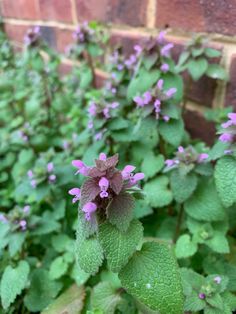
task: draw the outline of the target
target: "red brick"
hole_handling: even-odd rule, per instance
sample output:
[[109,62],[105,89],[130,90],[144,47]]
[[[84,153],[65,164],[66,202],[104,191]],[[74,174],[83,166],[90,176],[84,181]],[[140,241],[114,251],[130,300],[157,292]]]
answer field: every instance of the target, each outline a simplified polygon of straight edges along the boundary
[[70,73],[72,69],[72,65],[64,63],[61,63],[59,67],[59,73],[62,75],[66,75]]
[[43,20],[50,20],[64,22],[68,23],[72,22],[72,12],[71,1],[67,0],[38,0],[41,18]]
[[228,106],[233,106],[235,112],[236,110],[236,55],[235,53],[232,57],[231,62],[229,73],[229,82],[227,86],[225,100],[225,105]]
[[205,120],[203,116],[199,113],[195,111],[189,111],[189,110],[185,112],[184,116],[185,124],[187,131],[191,134],[192,138],[196,139],[200,139],[204,141],[208,144],[211,145],[214,143],[216,130],[215,129],[214,123]]
[[1,12],[4,17],[14,18],[23,19],[35,20],[39,19],[40,16],[39,11],[38,4],[37,0],[2,0],[0,3],[1,8]]
[[56,36],[56,46],[58,51],[62,53],[64,53],[66,48],[73,43],[72,32],[73,31],[68,30],[64,30],[57,28],[55,28]]
[[143,26],[146,24],[146,20],[147,0],[98,0],[76,0],[77,8],[77,13],[79,21],[85,21],[96,20],[102,22],[110,22],[120,24],[125,24],[133,26]]
[[6,32],[8,36],[12,41],[16,42],[23,43],[23,39],[25,34],[29,27],[30,26],[21,25],[17,25],[7,24],[7,22],[4,26]]
[[201,0],[173,0],[169,1],[163,0],[156,0],[157,9],[156,20],[156,26],[162,28],[168,27],[180,29],[187,31],[202,32],[214,32],[229,35],[235,35],[236,31],[236,11],[235,0],[226,0],[228,1],[216,0],[207,1]]

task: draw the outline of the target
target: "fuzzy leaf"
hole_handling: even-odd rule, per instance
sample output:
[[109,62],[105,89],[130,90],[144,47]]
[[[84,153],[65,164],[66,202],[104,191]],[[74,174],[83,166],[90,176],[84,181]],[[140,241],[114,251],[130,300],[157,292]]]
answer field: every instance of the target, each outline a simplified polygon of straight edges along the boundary
[[128,228],[133,216],[133,212],[134,204],[135,204],[133,196],[128,193],[124,192],[123,192],[118,195],[114,197],[112,201],[109,205],[107,209],[107,217],[110,223],[116,226],[121,232],[125,232]]
[[182,120],[174,120],[174,119],[167,122],[160,121],[159,130],[160,133],[164,140],[175,147],[179,146],[181,142],[184,135],[184,126]]
[[99,227],[99,241],[104,251],[104,253],[107,259],[109,269],[114,272],[118,272],[127,262],[131,255],[133,254],[142,238],[143,233],[143,229],[141,224],[138,220],[133,220],[130,225],[127,231],[123,233],[114,226],[109,223],[105,223]]
[[61,288],[61,284],[55,281],[51,281],[49,277],[49,273],[46,270],[42,269],[37,269],[33,271],[31,279],[30,288],[27,294],[24,299],[25,306],[26,306],[29,311],[33,312],[37,312],[42,310],[48,306],[56,296]]
[[168,245],[162,243],[152,242],[148,243],[144,243],[141,251],[137,251],[130,260],[127,265],[123,268],[119,274],[119,278],[121,279],[122,286],[132,295],[151,309],[159,311],[162,314],[183,314],[183,294],[179,271],[176,261]]
[[186,201],[192,194],[196,188],[197,184],[197,176],[192,173],[190,173],[186,175],[181,175],[179,171],[178,170],[176,171],[172,171],[170,178],[170,183],[173,194],[174,197],[177,202],[182,203]]
[[228,80],[226,79],[228,79],[228,75],[224,68],[218,64],[209,64],[206,74],[208,76],[214,79]]
[[188,62],[188,68],[189,72],[191,75],[194,81],[196,81],[200,79],[206,71],[208,67],[208,63],[206,59],[202,58],[201,58],[194,60],[193,58],[192,60]]
[[84,182],[81,188],[81,203],[80,201],[81,208],[88,202],[93,201],[98,194],[100,193],[100,189],[97,183],[94,179],[88,179],[88,180]]
[[184,306],[184,310],[186,311],[197,312],[205,308],[206,304],[207,303],[203,300],[202,300],[199,298],[197,293],[193,291],[191,295],[186,297],[186,298]]
[[62,294],[41,313],[42,314],[78,314],[82,311],[83,307],[83,300],[85,295],[84,288],[82,287],[78,287],[78,286],[74,284]]
[[83,270],[87,273],[91,274],[95,274],[97,272],[103,261],[103,253],[102,248],[100,244],[96,238],[92,238],[88,239],[85,239],[81,241],[77,240],[76,243],[76,255],[77,261],[82,270]]
[[63,276],[66,272],[68,268],[68,263],[64,260],[62,256],[58,256],[57,258],[53,260],[50,266],[49,275],[51,279],[57,279]]
[[121,191],[123,184],[123,179],[121,173],[117,171],[112,177],[112,179],[110,179],[110,185],[114,192],[118,195]]
[[218,161],[215,168],[215,177],[216,187],[222,201],[225,206],[228,207],[232,205],[232,204],[236,202],[236,159],[233,157],[229,156],[225,156],[219,160]]
[[144,189],[145,192],[147,196],[147,200],[152,207],[162,207],[168,205],[172,200],[172,194],[170,190],[168,188],[169,181],[167,176],[160,176],[157,178],[152,180],[145,184]]
[[17,296],[17,295],[21,294],[22,290],[25,288],[27,281],[30,269],[28,263],[25,261],[20,261],[16,268],[12,268],[11,266],[7,266],[4,271],[2,276],[0,289],[1,295],[2,305],[4,309],[7,309]]
[[152,177],[161,170],[164,166],[164,159],[163,155],[159,155],[155,156],[153,152],[154,151],[151,151],[147,153],[141,167],[141,171],[144,173],[146,178],[150,178]]
[[186,258],[194,255],[197,251],[197,244],[193,242],[188,234],[186,234],[181,236],[180,236],[178,240],[177,241],[175,251],[177,259],[178,258]]
[[184,206],[186,212],[192,217],[198,220],[213,221],[217,221],[225,219],[225,211],[221,203],[216,191],[214,184],[208,182],[199,186],[192,196],[186,202]]

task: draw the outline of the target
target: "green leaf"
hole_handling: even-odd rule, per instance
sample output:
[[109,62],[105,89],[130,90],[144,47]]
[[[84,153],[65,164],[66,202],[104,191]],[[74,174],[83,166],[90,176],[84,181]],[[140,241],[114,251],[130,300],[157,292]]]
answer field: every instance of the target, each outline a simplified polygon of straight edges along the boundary
[[221,295],[224,303],[227,304],[232,311],[235,310],[236,310],[236,296],[233,294],[227,291],[225,292]]
[[147,146],[148,147],[152,148],[156,146],[159,140],[158,129],[158,124],[157,120],[153,117],[148,117],[146,118],[138,121],[138,122],[135,127],[134,127],[132,140],[136,141],[140,141],[143,144],[145,144],[145,150],[147,150]]
[[211,221],[215,221],[224,220],[225,216],[225,211],[221,203],[215,188],[214,184],[210,182],[202,182],[191,197],[186,202],[184,205],[185,211],[193,218],[198,220]]
[[216,185],[217,190],[219,194],[223,204],[227,207],[231,206],[232,204],[236,202],[236,159],[233,157],[229,156],[225,156],[219,160],[218,161],[215,168],[215,173],[214,173]]
[[103,261],[103,253],[102,248],[97,238],[90,238],[90,239],[86,239],[82,240],[81,239],[77,239],[76,244],[76,257],[81,269],[90,274],[94,274],[97,272]]
[[137,220],[133,220],[130,225],[127,231],[123,233],[109,223],[105,223],[100,226],[99,231],[99,241],[104,251],[105,256],[107,259],[109,269],[114,272],[118,272],[127,262],[130,257],[134,252],[142,239],[143,233],[143,228],[141,223]]
[[150,242],[148,243],[144,243],[141,251],[136,252],[125,267],[121,271],[119,275],[122,285],[128,292],[151,309],[159,311],[162,314],[183,314],[183,295],[180,275],[176,261],[168,245],[162,243]]
[[213,294],[211,297],[207,297],[206,299],[207,303],[211,305],[213,307],[223,310],[224,304],[223,306],[223,301],[220,295],[221,294],[215,293],[217,294]]
[[133,211],[135,203],[134,201],[134,197],[130,194],[126,192],[121,192],[120,194],[115,196],[107,208],[107,215],[109,222],[117,227],[121,232],[125,232],[128,228],[133,217]]
[[160,71],[158,70],[154,70],[148,71],[144,69],[141,69],[138,76],[130,80],[130,84],[128,85],[127,92],[127,98],[130,102],[136,95],[141,94],[142,94],[154,85],[154,83],[156,83],[160,75]]
[[177,91],[176,92],[173,96],[172,98],[172,102],[178,102],[182,99],[183,95],[183,80],[181,76],[180,75],[169,72],[161,75],[164,81],[164,89],[165,91],[170,88],[176,88]]
[[52,245],[55,250],[60,253],[62,253],[69,249],[73,246],[73,242],[75,242],[65,234],[59,234],[61,235],[56,235],[52,237]]
[[212,160],[216,160],[221,157],[224,156],[225,156],[224,151],[229,147],[229,143],[221,142],[222,141],[217,141],[213,146],[210,151],[209,154],[209,159]]
[[16,268],[12,268],[12,266],[7,266],[4,271],[2,276],[0,289],[1,293],[2,306],[6,310],[15,299],[22,291],[25,287],[27,283],[29,273],[30,269],[28,263],[25,261],[20,261]]
[[173,197],[171,192],[168,187],[169,181],[167,176],[159,176],[145,184],[144,189],[145,192],[147,196],[147,200],[152,207],[162,207],[167,205],[171,203]]
[[214,251],[221,254],[226,254],[230,252],[229,245],[227,239],[223,233],[215,231],[213,237],[205,241],[206,246],[207,245]]
[[68,263],[64,260],[62,256],[60,256],[53,260],[50,266],[49,275],[51,279],[57,279],[63,276],[66,272],[68,268]]
[[228,80],[228,75],[224,68],[221,66],[217,64],[209,64],[207,69],[206,74],[207,76],[212,78],[215,79]]
[[209,48],[205,48],[205,52],[204,50],[206,56],[210,58],[216,58],[221,56],[221,51],[215,49]]
[[164,157],[163,155],[159,155],[155,156],[152,150],[146,154],[146,155],[141,166],[141,171],[146,174],[145,175],[146,178],[150,178],[152,177],[161,170],[164,166]]
[[190,74],[194,81],[196,81],[200,79],[204,74],[208,68],[208,64],[207,60],[203,58],[201,58],[194,60],[195,59],[191,59],[188,63],[188,70]]
[[171,174],[170,179],[170,183],[172,192],[174,197],[177,202],[182,203],[186,201],[192,194],[196,188],[197,184],[197,176],[192,173],[190,173],[186,175],[181,175],[181,174],[178,170],[174,170]]
[[184,310],[186,311],[197,312],[205,308],[206,304],[207,303],[203,300],[199,299],[197,292],[193,291],[191,295],[186,297],[185,303],[184,306]]
[[103,310],[103,313],[109,314],[113,314],[114,313],[117,306],[121,301],[122,300],[119,292],[115,290],[113,286],[108,282],[102,282],[100,283],[94,287],[93,292],[91,298],[91,302],[93,309]]
[[50,277],[49,279],[49,274],[46,270],[42,269],[37,269],[32,272],[30,287],[27,294],[24,299],[24,303],[28,310],[32,312],[37,312],[42,310],[48,306],[56,296],[61,288],[61,283],[59,283],[55,281],[51,281]]
[[83,308],[84,302],[83,302],[85,295],[84,288],[82,287],[78,287],[78,286],[74,284],[62,294],[42,312],[40,313],[43,314],[77,314],[81,312]]
[[174,119],[167,122],[161,121],[160,122],[159,127],[159,131],[164,140],[175,147],[179,146],[181,142],[184,135],[184,128],[183,121],[181,120],[174,120]]
[[194,255],[197,251],[197,244],[193,242],[188,234],[187,234],[180,236],[177,241],[175,251],[177,259],[178,258],[186,258]]

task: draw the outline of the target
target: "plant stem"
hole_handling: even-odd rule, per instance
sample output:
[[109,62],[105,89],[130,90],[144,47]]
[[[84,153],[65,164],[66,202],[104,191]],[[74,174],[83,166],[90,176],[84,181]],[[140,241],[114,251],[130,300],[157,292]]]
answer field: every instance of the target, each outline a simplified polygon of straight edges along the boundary
[[175,244],[179,236],[182,222],[184,212],[184,208],[182,203],[178,214],[177,220],[177,224],[174,237],[173,241]]
[[91,56],[87,51],[86,56],[86,58],[88,62],[90,68],[92,72],[92,85],[95,89],[96,85],[96,77],[95,70],[92,57]]

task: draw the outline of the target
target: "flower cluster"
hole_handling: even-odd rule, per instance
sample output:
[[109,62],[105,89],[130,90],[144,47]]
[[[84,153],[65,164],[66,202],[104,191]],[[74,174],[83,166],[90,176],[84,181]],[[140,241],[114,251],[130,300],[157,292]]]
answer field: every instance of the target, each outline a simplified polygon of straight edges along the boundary
[[[55,183],[56,179],[56,176],[54,172],[54,166],[53,162],[49,162],[47,165],[46,170],[45,168],[44,173],[43,180],[46,176],[48,182],[51,183]],[[41,170],[39,174],[38,173],[34,173],[30,168],[27,173],[28,177],[30,180],[30,185],[34,188],[36,188],[38,184],[42,181],[41,174]]]
[[40,28],[41,27],[37,26],[33,28],[28,30],[25,36],[24,37],[24,42],[26,46],[37,46],[37,45],[39,42],[41,37]]
[[99,211],[104,211],[114,198],[128,191],[139,183],[144,177],[144,173],[139,173],[133,174],[135,167],[131,165],[126,165],[122,171],[115,168],[118,162],[118,154],[108,158],[104,153],[100,153],[99,159],[95,160],[95,166],[91,167],[86,166],[81,160],[73,160],[71,164],[78,169],[76,174],[81,174],[84,176],[89,178],[83,185],[81,189],[77,187],[69,190],[69,194],[73,196],[72,202],[75,203],[80,200],[81,209],[85,214],[86,220],[91,220],[93,212]]
[[4,214],[0,214],[0,222],[7,224],[9,224],[8,223],[12,225],[13,229],[19,229],[23,231],[25,231],[27,228],[27,216],[29,215],[30,211],[30,207],[29,205],[25,205],[23,208],[17,207],[11,212],[10,211],[8,215]]
[[76,30],[75,31],[72,35],[74,39],[75,39],[77,43],[82,44],[90,42],[94,34],[94,30],[90,27],[87,21],[82,24],[77,26]]
[[176,88],[171,88],[166,91],[163,91],[163,86],[164,82],[161,78],[157,83],[155,88],[151,90],[146,91],[143,95],[139,96],[135,96],[133,99],[137,106],[137,107],[141,107],[152,106],[152,111],[156,112],[155,113],[156,119],[162,119],[167,122],[168,120],[169,122],[170,117],[164,114],[162,114],[162,106],[165,101],[169,101],[173,97],[176,92]]
[[181,146],[179,146],[178,149],[179,150],[175,153],[176,157],[172,159],[167,159],[165,162],[167,168],[171,169],[175,168],[180,167],[183,165],[187,165],[187,166],[191,165],[198,164],[205,162],[209,156],[205,153],[199,153],[191,146],[187,147],[189,148],[184,148]]
[[236,113],[229,113],[228,116],[229,120],[221,125],[223,129],[223,133],[220,135],[219,140],[223,142],[231,143],[235,142],[236,136]]

